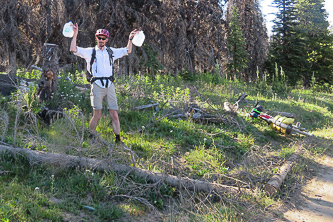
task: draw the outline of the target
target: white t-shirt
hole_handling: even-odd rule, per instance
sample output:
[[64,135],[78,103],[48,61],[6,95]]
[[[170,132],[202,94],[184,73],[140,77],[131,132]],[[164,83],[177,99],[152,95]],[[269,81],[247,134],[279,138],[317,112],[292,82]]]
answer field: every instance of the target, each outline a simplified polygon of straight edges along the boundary
[[[92,76],[97,77],[109,77],[113,75],[113,72],[112,67],[110,64],[109,55],[105,46],[103,51],[96,46],[95,45],[96,54],[94,62],[92,66]],[[90,63],[92,55],[93,49],[93,47],[86,48],[78,47],[77,48],[77,52],[73,54],[75,55],[85,59],[87,63],[87,69],[89,73],[90,71]],[[113,53],[113,61],[126,55],[128,55],[127,51],[129,50],[126,48],[115,48],[109,47],[112,49]],[[105,88],[106,84],[106,81],[109,81],[108,86],[109,88],[112,83],[111,81],[107,80],[103,80],[104,82],[104,86],[102,85],[100,80],[96,80],[95,83],[99,86],[103,88]]]

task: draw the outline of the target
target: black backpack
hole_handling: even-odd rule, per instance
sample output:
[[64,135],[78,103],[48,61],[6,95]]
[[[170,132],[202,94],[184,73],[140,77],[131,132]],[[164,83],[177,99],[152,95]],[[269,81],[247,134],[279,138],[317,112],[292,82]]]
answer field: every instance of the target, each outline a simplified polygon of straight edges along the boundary
[[[104,87],[104,83],[103,80],[105,80],[107,79],[113,82],[115,80],[113,75],[109,77],[93,77],[92,74],[92,66],[96,57],[96,50],[94,46],[92,53],[92,56],[90,62],[90,72],[88,71],[86,71],[86,78],[88,82],[92,84],[94,82],[99,79]],[[111,48],[107,47],[106,48],[106,49],[109,55],[110,67],[111,65],[113,69],[113,52]],[[106,87],[108,87],[108,82],[106,82]]]

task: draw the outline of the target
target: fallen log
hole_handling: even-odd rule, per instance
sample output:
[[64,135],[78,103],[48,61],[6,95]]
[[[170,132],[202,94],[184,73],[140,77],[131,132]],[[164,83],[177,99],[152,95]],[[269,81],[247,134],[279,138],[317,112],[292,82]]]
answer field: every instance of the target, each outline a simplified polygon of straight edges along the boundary
[[282,166],[279,170],[279,172],[274,175],[268,182],[264,187],[264,189],[268,195],[272,196],[272,195],[276,194],[276,193],[282,184],[288,174],[292,168],[293,164],[297,159],[299,154],[299,150],[297,150]]
[[153,104],[144,105],[136,107],[134,107],[138,110],[141,110],[152,107],[160,105],[158,104],[160,103],[157,103]]
[[224,102],[224,106],[223,107],[226,112],[234,113],[235,112],[235,108],[232,104],[228,102]]
[[0,153],[6,151],[23,155],[31,162],[34,162],[40,164],[45,164],[58,165],[64,167],[76,167],[91,168],[95,170],[99,170],[103,171],[112,170],[116,172],[128,172],[138,177],[144,178],[148,181],[154,183],[162,181],[171,186],[176,187],[181,189],[184,188],[191,190],[197,191],[208,192],[214,191],[226,193],[234,193],[239,192],[239,187],[236,187],[202,181],[179,177],[137,168],[108,161],[89,158],[84,157],[80,158],[76,156],[61,154],[38,151],[29,149],[17,148],[9,147],[11,146],[0,145]]
[[170,115],[169,118],[174,118],[178,119],[181,118],[182,119],[189,118],[191,114],[190,113],[186,113],[184,114],[180,114]]
[[236,102],[232,105],[230,102],[226,101],[224,103],[224,107],[223,107],[225,111],[231,113],[235,114],[238,111],[239,107],[239,103],[244,100],[245,100],[245,99],[248,95],[245,93],[241,93],[243,94],[239,96]]

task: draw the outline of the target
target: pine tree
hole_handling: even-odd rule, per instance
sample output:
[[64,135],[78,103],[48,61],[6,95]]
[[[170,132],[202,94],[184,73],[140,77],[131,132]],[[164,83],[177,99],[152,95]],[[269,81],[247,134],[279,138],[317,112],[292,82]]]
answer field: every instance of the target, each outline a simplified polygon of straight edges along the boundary
[[275,63],[283,68],[290,85],[295,85],[301,80],[304,88],[310,87],[311,79],[313,75],[318,82],[322,83],[326,82],[332,84],[333,80],[333,57],[332,36],[329,31],[329,25],[326,19],[327,15],[323,7],[324,0],[274,0],[274,5],[279,8],[273,31],[273,36],[271,42],[268,62],[266,67],[272,74]]
[[289,84],[294,85],[301,79],[302,72],[306,69],[307,65],[307,57],[304,53],[305,43],[302,39],[299,39],[296,27],[297,23],[296,10],[296,0],[274,0],[273,5],[275,5],[279,10],[274,21],[275,25],[273,27],[273,35],[271,39],[268,60],[266,64],[266,67],[270,74],[273,75],[276,64],[284,69]]
[[303,73],[302,77],[303,87],[306,88],[310,87],[311,79],[313,75],[318,82],[323,83],[328,83],[332,84],[333,82],[332,66],[333,62],[333,48],[332,44],[333,40],[332,35],[330,35],[329,27],[329,23],[326,19],[327,15],[323,5],[324,0],[299,0],[296,8],[298,9],[297,17],[298,23],[297,27],[298,31],[298,38],[304,40],[306,44],[306,50],[303,52],[308,56],[307,61],[308,67]]
[[242,73],[247,66],[248,59],[247,58],[247,53],[244,48],[246,44],[245,40],[244,40],[238,17],[239,16],[237,8],[234,5],[233,9],[233,13],[230,22],[229,26],[228,45],[229,50],[232,58],[231,59],[227,65],[228,73],[231,75],[229,76],[235,78],[240,78]]

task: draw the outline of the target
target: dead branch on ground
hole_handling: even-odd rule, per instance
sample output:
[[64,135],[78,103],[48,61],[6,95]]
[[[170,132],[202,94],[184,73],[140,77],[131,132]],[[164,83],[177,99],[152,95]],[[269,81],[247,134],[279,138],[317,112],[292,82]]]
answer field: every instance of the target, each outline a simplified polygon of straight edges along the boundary
[[211,183],[204,181],[195,180],[188,178],[184,178],[151,171],[132,167],[112,162],[84,157],[80,158],[77,156],[67,155],[63,154],[51,153],[41,151],[26,149],[9,147],[9,146],[0,145],[0,151],[2,152],[7,151],[21,155],[25,156],[30,162],[42,164],[60,165],[64,167],[69,167],[74,168],[78,167],[87,168],[91,168],[95,170],[107,171],[111,170],[117,172],[130,172],[132,174],[141,178],[144,178],[148,181],[154,183],[162,181],[169,185],[173,187],[185,187],[190,190],[195,190],[205,192],[209,192],[213,190],[224,193],[235,193],[238,189],[234,187],[215,183]]
[[299,155],[300,151],[300,149],[299,149],[281,166],[279,170],[268,182],[265,186],[264,189],[269,195],[273,195],[277,192],[279,188],[282,184],[287,175],[290,171],[292,168],[293,164],[297,159]]

